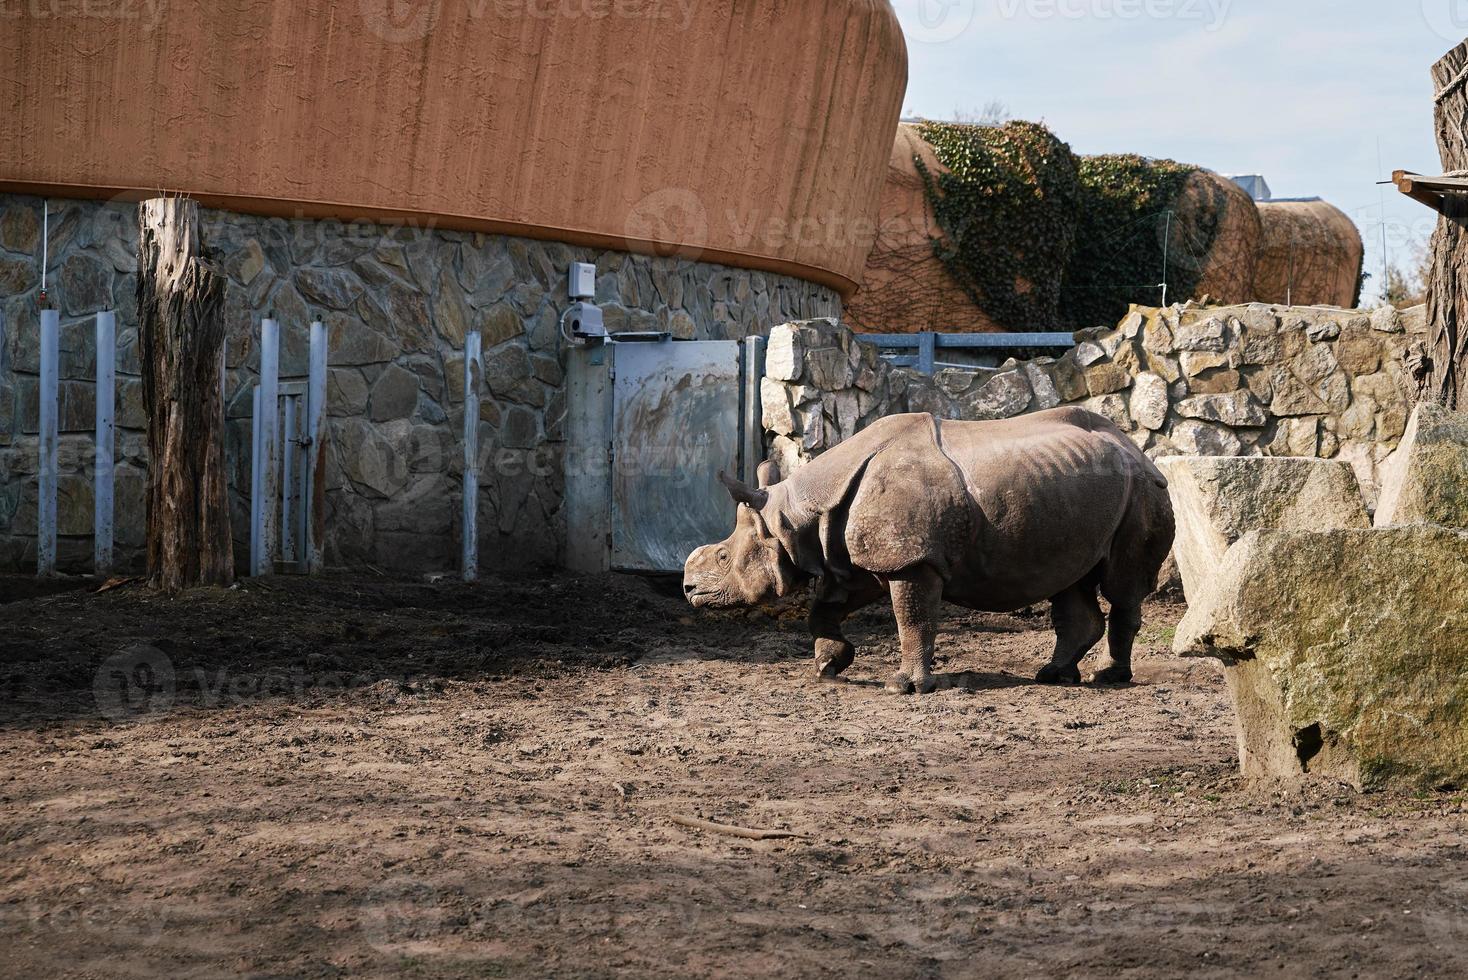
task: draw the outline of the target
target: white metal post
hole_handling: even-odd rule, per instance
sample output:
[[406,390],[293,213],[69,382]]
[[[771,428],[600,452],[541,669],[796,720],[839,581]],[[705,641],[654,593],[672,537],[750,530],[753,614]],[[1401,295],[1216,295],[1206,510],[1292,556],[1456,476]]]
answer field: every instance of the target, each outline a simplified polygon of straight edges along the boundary
[[278,499],[280,495],[280,442],[278,393],[279,349],[279,326],[275,319],[265,319],[261,325],[260,404],[258,414],[260,433],[259,469],[261,474],[260,489],[260,521],[259,552],[254,574],[258,576],[273,574],[280,538]]
[[762,400],[762,382],[765,372],[767,342],[765,337],[751,336],[744,341],[743,385],[743,479],[751,486],[758,485],[758,470],[765,457]]
[[[317,496],[325,493],[322,485],[325,433],[328,348],[326,328],[320,320],[310,325],[307,413],[305,432],[309,441],[305,467],[304,536],[305,570],[308,574],[319,574],[323,569],[324,500],[318,503]],[[318,527],[318,514],[322,523]]]
[[462,563],[463,577],[466,582],[477,581],[479,572],[478,559],[477,509],[479,493],[478,464],[478,437],[480,406],[479,386],[482,375],[481,335],[477,332],[469,332],[465,339],[464,376],[464,465],[462,511]]
[[94,489],[94,570],[100,576],[112,571],[114,551],[114,511],[115,369],[116,354],[115,331],[115,314],[109,311],[97,314],[95,331],[96,355]]
[[282,561],[289,563],[296,560],[295,505],[297,501],[294,482],[297,475],[295,469],[297,399],[291,395],[283,398],[283,427],[281,483],[282,491],[280,503],[281,537],[280,557]]
[[56,568],[57,544],[58,405],[59,310],[42,310],[40,316],[39,446],[37,524],[38,530],[38,573],[43,576],[55,574]]
[[250,574],[255,575],[260,563],[261,528],[264,506],[262,495],[261,438],[261,389],[256,384],[252,389],[251,465]]

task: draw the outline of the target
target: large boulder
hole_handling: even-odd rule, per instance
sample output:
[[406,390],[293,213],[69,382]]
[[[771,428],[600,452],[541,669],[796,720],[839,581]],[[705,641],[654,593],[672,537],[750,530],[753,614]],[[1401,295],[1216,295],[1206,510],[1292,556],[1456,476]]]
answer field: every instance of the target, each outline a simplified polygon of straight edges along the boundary
[[1176,635],[1175,653],[1222,659],[1236,705],[1241,766],[1246,776],[1294,779],[1306,773],[1327,775],[1366,789],[1397,783],[1424,788],[1468,786],[1468,532],[1426,525],[1363,530],[1261,531],[1248,534],[1230,549],[1219,571],[1201,592],[1189,595],[1191,606]]
[[1414,411],[1399,446],[1383,467],[1381,493],[1375,516],[1376,527],[1425,523],[1468,529],[1468,414],[1450,412],[1438,405],[1423,403]]
[[1174,550],[1188,600],[1203,595],[1208,581],[1221,565],[1229,547],[1250,531],[1265,529],[1308,530],[1370,527],[1357,477],[1349,463],[1303,458],[1233,457],[1166,457],[1155,461],[1168,480],[1178,530]]

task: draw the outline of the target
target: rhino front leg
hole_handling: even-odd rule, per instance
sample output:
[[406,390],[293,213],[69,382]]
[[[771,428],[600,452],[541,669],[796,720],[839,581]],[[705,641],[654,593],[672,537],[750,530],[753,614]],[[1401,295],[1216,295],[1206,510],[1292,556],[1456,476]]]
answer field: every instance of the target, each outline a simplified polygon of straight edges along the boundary
[[924,566],[890,582],[889,587],[901,645],[901,669],[886,683],[886,689],[894,694],[929,693],[937,687],[932,671],[933,655],[944,585],[941,575],[929,567]]
[[824,679],[835,679],[854,663],[856,649],[842,633],[842,624],[851,614],[869,605],[885,593],[879,582],[872,582],[856,588],[829,593],[823,592],[817,595],[810,612],[809,626],[814,642],[817,677]]

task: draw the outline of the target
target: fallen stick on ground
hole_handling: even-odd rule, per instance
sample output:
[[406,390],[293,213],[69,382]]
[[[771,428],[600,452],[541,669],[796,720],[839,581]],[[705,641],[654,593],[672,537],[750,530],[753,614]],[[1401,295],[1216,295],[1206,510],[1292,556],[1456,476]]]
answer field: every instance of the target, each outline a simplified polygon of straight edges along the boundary
[[752,840],[772,840],[789,839],[812,840],[810,836],[786,831],[768,831],[722,824],[683,815],[674,815],[669,818],[674,823],[685,827]]

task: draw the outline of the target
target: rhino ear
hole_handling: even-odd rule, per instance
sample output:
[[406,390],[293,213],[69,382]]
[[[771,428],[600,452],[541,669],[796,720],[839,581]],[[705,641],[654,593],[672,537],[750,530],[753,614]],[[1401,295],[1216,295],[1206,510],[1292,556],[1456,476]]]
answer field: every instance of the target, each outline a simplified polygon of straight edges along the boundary
[[745,504],[756,510],[762,509],[768,501],[768,492],[762,489],[756,490],[720,471],[718,475],[719,480],[723,483],[736,503]]
[[747,513],[757,541],[764,544],[772,544],[774,539],[765,520],[759,510],[751,507],[744,507],[742,511]]
[[760,464],[757,471],[760,489],[767,489],[779,483],[781,479],[778,463],[772,459]]

